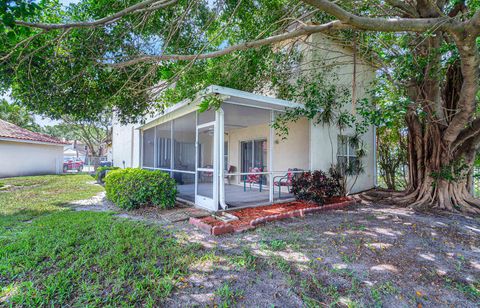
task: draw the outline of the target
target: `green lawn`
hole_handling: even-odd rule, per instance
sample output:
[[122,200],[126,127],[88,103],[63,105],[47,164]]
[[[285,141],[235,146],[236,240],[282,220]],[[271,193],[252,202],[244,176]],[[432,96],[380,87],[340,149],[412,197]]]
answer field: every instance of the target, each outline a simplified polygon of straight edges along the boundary
[[42,215],[70,209],[66,205],[70,202],[91,197],[104,190],[101,186],[88,184],[94,180],[91,176],[83,174],[77,175],[36,176],[2,179],[3,185],[13,185],[7,191],[0,191],[0,227],[9,225],[22,221],[27,221],[39,215]]
[[6,185],[16,185],[0,193],[0,305],[47,306],[151,305],[160,304],[172,291],[177,281],[187,274],[189,265],[199,259],[202,252],[199,245],[179,242],[171,233],[158,227],[118,218],[109,213],[76,212],[69,209],[67,202],[90,197],[104,189],[96,185],[88,184],[93,179],[86,175],[63,175],[15,178],[2,180]]

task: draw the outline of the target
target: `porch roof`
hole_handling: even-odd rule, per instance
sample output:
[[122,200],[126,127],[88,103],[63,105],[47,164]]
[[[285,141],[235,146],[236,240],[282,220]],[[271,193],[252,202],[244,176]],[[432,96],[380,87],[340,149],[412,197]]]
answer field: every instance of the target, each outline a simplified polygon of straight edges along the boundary
[[198,105],[201,101],[202,98],[212,94],[218,94],[224,96],[224,102],[234,104],[264,109],[281,111],[287,108],[303,108],[302,104],[289,101],[252,93],[231,88],[214,85],[212,85],[199,92],[193,100],[189,99],[183,101],[173,106],[166,109],[160,114],[137,129],[146,129],[156,125],[159,120],[163,117],[174,112],[179,111],[182,109],[198,109]]

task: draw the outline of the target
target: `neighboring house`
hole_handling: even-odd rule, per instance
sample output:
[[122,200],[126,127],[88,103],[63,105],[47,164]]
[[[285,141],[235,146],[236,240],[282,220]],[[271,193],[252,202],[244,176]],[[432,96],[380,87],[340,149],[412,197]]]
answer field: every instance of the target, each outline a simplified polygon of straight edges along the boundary
[[[284,112],[286,108],[303,107],[299,104],[271,97],[218,86],[211,86],[199,93],[193,101],[185,101],[170,108],[158,116],[147,119],[143,125],[113,125],[113,160],[115,165],[121,167],[137,167],[165,170],[177,181],[180,199],[212,211],[228,207],[250,206],[275,202],[293,197],[288,191],[288,187],[278,184],[288,182],[293,174],[302,170],[326,170],[338,161],[356,160],[355,151],[349,144],[348,137],[354,133],[346,130],[341,137],[336,127],[318,126],[303,118],[289,125],[289,134],[285,140],[278,136],[270,125],[278,113]],[[308,53],[304,60],[310,63],[320,62],[335,65],[338,84],[352,85],[353,75],[352,55],[351,51],[324,37],[318,35],[309,37],[306,47],[317,43],[322,46],[321,51]],[[352,193],[374,188],[376,179],[375,160],[375,132],[372,126],[362,137],[368,155],[362,159],[365,172],[349,179],[349,187],[353,186]],[[356,98],[365,97],[367,88],[375,76],[375,68],[359,61],[356,66]],[[216,95],[224,101],[217,111],[198,112],[198,105],[207,95]]]
[[0,120],[0,178],[8,177],[32,175],[47,174],[58,174],[62,172],[63,160],[63,152],[64,142],[54,137],[43,134],[30,131],[8,122]]
[[73,157],[81,159],[85,164],[89,165],[93,165],[100,162],[105,161],[112,161],[112,150],[111,143],[106,144],[105,146],[100,148],[100,156],[92,156],[87,145],[77,140],[69,141],[67,145],[64,148],[64,158],[69,158]]
[[87,145],[77,140],[72,140],[74,141],[67,141],[68,144],[64,146],[64,158],[71,158],[73,157],[78,158],[85,162],[87,159],[88,152],[88,148]]

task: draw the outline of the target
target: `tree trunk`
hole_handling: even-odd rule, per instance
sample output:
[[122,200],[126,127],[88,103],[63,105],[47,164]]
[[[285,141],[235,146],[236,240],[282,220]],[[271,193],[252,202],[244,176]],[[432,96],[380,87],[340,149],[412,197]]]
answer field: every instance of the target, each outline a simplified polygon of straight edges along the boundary
[[[407,93],[412,102],[407,111],[406,118],[408,133],[409,184],[404,196],[395,199],[411,207],[424,209],[435,208],[451,211],[480,214],[480,200],[473,198],[468,186],[480,140],[480,120],[473,118],[476,107],[476,96],[479,86],[479,54],[475,39],[465,31],[451,34],[458,49],[459,59],[448,67],[445,74],[441,69],[441,55],[438,51],[444,36],[440,33],[436,33],[427,39],[422,38],[412,51],[416,58],[427,60],[425,67],[419,67],[423,74],[410,82]],[[438,14],[433,10],[426,12],[419,10],[420,16],[426,17]],[[427,2],[421,1],[427,7]],[[440,76],[446,76],[443,80]]]
[[[403,203],[408,206],[413,208],[427,210],[425,209],[434,208],[456,212],[480,214],[480,200],[473,198],[468,189],[469,177],[473,167],[474,155],[464,154],[460,157],[453,155],[444,149],[443,143],[439,134],[431,133],[435,129],[427,129],[422,139],[427,140],[424,147],[419,146],[418,142],[411,141],[412,145],[409,149],[410,177],[410,187],[405,196],[396,198],[396,201]],[[418,139],[418,135],[423,132],[412,131],[412,139]]]

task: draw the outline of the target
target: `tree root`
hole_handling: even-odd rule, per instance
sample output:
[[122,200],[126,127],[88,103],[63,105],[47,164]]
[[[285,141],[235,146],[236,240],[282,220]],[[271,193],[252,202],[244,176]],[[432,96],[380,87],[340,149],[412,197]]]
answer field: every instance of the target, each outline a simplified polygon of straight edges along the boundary
[[401,192],[393,194],[386,199],[398,205],[408,207],[417,210],[428,210],[435,209],[452,212],[479,215],[480,213],[480,200],[473,197],[467,190],[465,183],[454,183],[446,181],[437,181],[434,186],[432,181],[428,181],[424,183],[413,192]]

